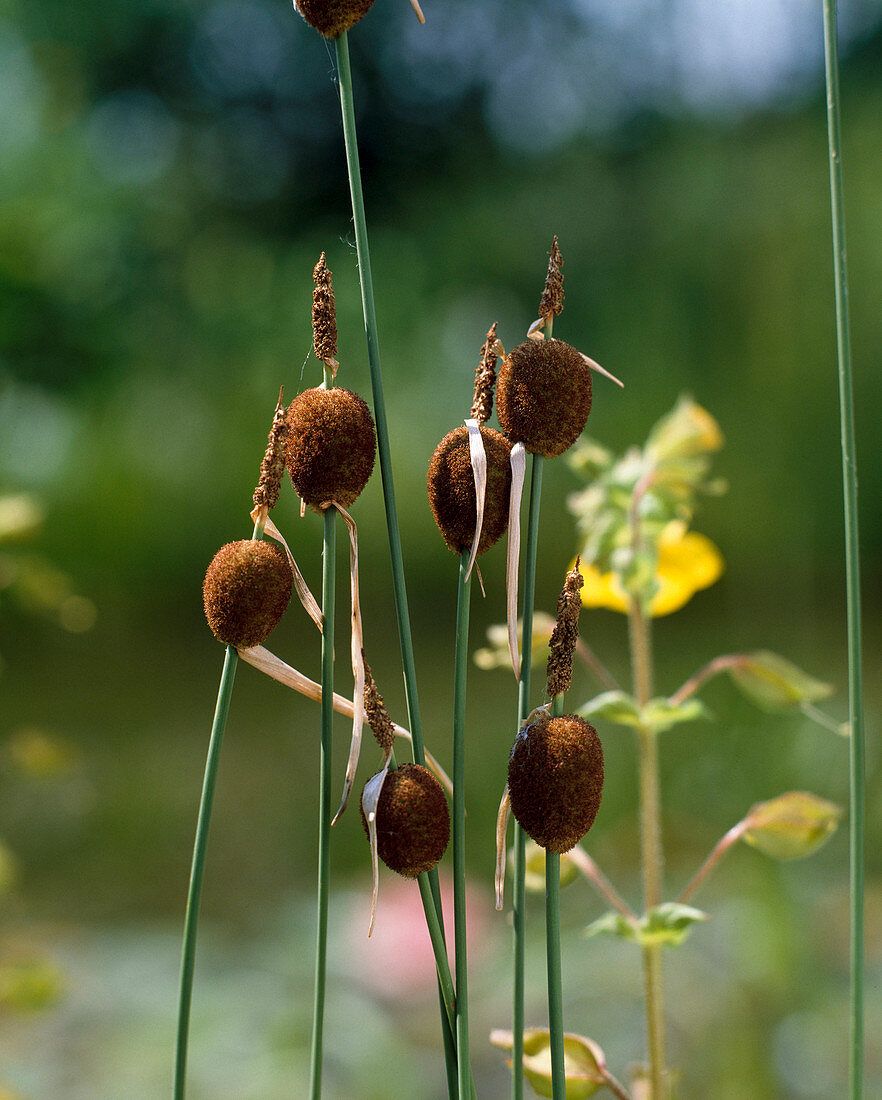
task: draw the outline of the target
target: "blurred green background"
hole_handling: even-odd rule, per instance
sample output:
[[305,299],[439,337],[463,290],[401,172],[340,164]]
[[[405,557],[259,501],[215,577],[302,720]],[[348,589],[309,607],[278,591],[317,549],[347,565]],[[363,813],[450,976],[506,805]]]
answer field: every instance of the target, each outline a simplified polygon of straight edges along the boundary
[[[250,501],[276,397],[319,382],[310,331],[311,269],[323,249],[336,279],[342,384],[370,396],[332,48],[276,0],[106,0],[90,5],[0,0],[0,494],[0,700],[0,1094],[23,1100],[154,1098],[170,1093],[179,945],[200,782],[223,652],[203,623],[200,578],[219,544],[250,534]],[[731,487],[696,518],[727,559],[725,578],[655,629],[659,690],[669,692],[714,654],[769,647],[838,687],[827,711],[847,716],[841,484],[820,4],[623,0],[426,0],[424,29],[403,0],[381,0],[350,36],[387,398],[427,743],[448,764],[455,571],[425,504],[424,475],[434,444],[467,413],[478,350],[491,321],[510,348],[534,319],[553,233],[564,249],[567,307],[554,330],[626,380],[624,393],[598,379],[590,434],[622,451],[688,391],[717,417],[728,442],[713,468]],[[311,992],[319,709],[242,667],[224,747],[206,879],[193,1017],[192,1098],[263,1100],[304,1095]],[[844,829],[812,860],[784,866],[739,848],[696,900],[715,917],[667,959],[671,1055],[690,1099],[844,1096],[847,1036],[847,843]],[[878,751],[882,468],[876,451],[882,342],[882,12],[876,0],[843,4],[843,125],[862,516],[868,731],[868,1095],[882,1095],[882,901]],[[326,1096],[365,1100],[444,1095],[431,969],[413,888],[383,876],[376,938],[368,943],[369,854],[353,809],[335,830]],[[804,720],[760,714],[720,681],[704,694],[718,720],[671,730],[662,746],[669,894],[676,895],[718,838],[757,800],[801,788],[847,803],[847,744]],[[510,675],[474,670],[469,687],[469,859],[475,894],[473,1044],[481,1096],[506,1096],[508,1070],[485,1036],[509,1024],[508,925],[492,908],[494,824],[517,707]],[[580,883],[564,894],[567,1027],[597,1039],[619,1078],[642,1052],[639,956],[627,943],[581,939],[578,931],[604,908]],[[394,718],[405,721],[378,474],[358,502],[366,649]],[[634,751],[625,731],[606,727],[606,797],[588,847],[637,905]],[[546,467],[537,606],[551,611],[577,540],[564,500],[580,483],[562,460]],[[274,514],[314,591],[320,588],[321,523],[288,492]],[[288,662],[318,679],[318,633],[294,607],[269,643]],[[472,645],[504,617],[504,550],[482,559],[487,598],[473,603]],[[581,630],[622,680],[628,675],[623,617],[593,611]],[[545,1023],[540,898],[536,898],[528,1023]],[[338,775],[342,778],[349,733],[340,722]],[[340,630],[347,620],[346,576],[341,562]],[[348,661],[341,660],[338,690],[350,691]],[[596,691],[586,674],[573,695]]]

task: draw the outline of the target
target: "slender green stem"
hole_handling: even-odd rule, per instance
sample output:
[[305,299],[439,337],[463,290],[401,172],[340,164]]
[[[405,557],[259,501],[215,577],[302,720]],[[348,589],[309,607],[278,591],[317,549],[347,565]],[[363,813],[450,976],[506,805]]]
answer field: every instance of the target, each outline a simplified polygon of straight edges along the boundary
[[[546,942],[549,1030],[552,1073],[552,1100],[566,1100],[566,1088],[560,934],[560,856],[557,852],[545,851],[546,880]],[[563,714],[563,694],[554,696],[552,707],[552,715],[557,718]]]
[[234,646],[227,646],[207,756],[192,862],[182,950],[176,1056],[174,1079],[174,1100],[183,1100],[186,1088],[186,1070],[190,1013],[195,962],[196,939],[208,836],[221,747],[225,729],[238,661],[238,654]]
[[321,714],[321,742],[318,847],[317,919],[314,1006],[311,1052],[310,1100],[320,1100],[322,1085],[323,1032],[327,961],[328,917],[330,887],[331,769],[333,707],[336,534],[336,508],[328,507],[324,513],[322,601],[323,623],[321,669],[322,691]]
[[466,939],[466,871],[465,848],[465,724],[468,657],[469,613],[471,582],[466,578],[469,552],[464,551],[460,560],[458,580],[454,680],[453,739],[453,829],[454,908],[455,963],[456,979],[456,1037],[458,1056],[459,1100],[468,1100],[470,1093],[467,948]]
[[[398,521],[384,393],[366,219],[362,189],[347,32],[343,32],[335,41],[340,90],[341,111],[356,244],[375,422],[390,553],[394,600],[401,653],[406,701],[415,762],[424,765],[425,759],[408,602]],[[436,869],[427,873],[431,893],[422,893],[422,899],[428,922],[430,898],[434,905],[437,920],[443,923],[440,889]],[[439,972],[447,965],[446,948],[444,958],[436,953]],[[439,988],[440,998],[444,1000],[444,990]]]
[[[512,1084],[512,1100],[523,1100],[523,1036],[525,1021],[525,959],[526,937],[525,835],[516,821],[513,834],[514,850],[513,881],[513,926],[514,948]],[[520,723],[530,713],[531,649],[529,640],[532,636],[536,565],[538,545],[539,521],[544,460],[541,455],[532,455],[531,467],[530,502],[526,538],[522,619],[522,648],[519,687],[518,717]]]
[[847,264],[842,182],[837,14],[836,0],[823,0],[828,131],[840,410],[845,528],[850,736],[850,822],[849,827],[851,914],[851,955],[850,966],[851,990],[849,1083],[851,1100],[860,1100],[863,1089],[864,1004],[864,761],[858,505],[857,500],[857,471],[851,362]]
[[740,821],[728,831],[720,840],[697,872],[677,899],[680,904],[685,904],[694,894],[727,853],[742,837],[749,827],[749,817]]
[[[638,779],[640,795],[640,827],[644,909],[648,910],[660,904],[662,897],[663,853],[661,835],[661,809],[657,736],[652,729],[639,728],[637,732],[638,750]],[[650,1068],[651,1100],[664,1100],[665,1062],[665,1031],[662,971],[662,948],[658,945],[648,945],[643,948],[645,1006]],[[652,656],[650,620],[637,601],[631,600],[629,611],[629,634],[635,697],[642,708],[652,696]]]

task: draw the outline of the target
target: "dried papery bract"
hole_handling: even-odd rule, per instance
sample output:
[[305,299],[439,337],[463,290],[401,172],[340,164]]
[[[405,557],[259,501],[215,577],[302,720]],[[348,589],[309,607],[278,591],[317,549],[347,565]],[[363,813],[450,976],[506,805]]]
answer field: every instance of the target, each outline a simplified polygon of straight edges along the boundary
[[303,391],[289,406],[287,416],[290,432],[285,451],[285,460],[294,488],[303,501],[319,512],[327,501],[334,501],[348,508],[362,491],[372,472],[376,453],[376,438],[372,416],[366,403],[355,393],[339,387],[327,389],[317,387]]
[[550,650],[547,668],[547,695],[552,698],[569,690],[572,678],[573,660],[578,637],[578,623],[580,610],[582,605],[580,591],[584,584],[584,579],[579,571],[579,558],[574,567],[567,575],[564,586],[559,596],[557,606],[557,621],[550,640]]
[[313,294],[312,318],[314,349],[317,358],[327,365],[333,380],[339,365],[336,358],[337,352],[337,332],[335,302],[332,280],[332,273],[327,266],[325,254],[323,251],[312,273],[315,286]]
[[289,431],[283,400],[283,387],[279,393],[279,397],[269,435],[264,457],[261,464],[259,480],[253,494],[255,508],[265,510],[263,516],[277,504],[281,482],[285,468],[284,451]]
[[261,644],[278,624],[288,605],[293,587],[293,577],[285,552],[276,544],[253,540],[241,540],[226,545],[219,550],[208,567],[203,585],[204,607],[209,626],[220,642],[240,648],[247,648]]
[[563,853],[570,850],[585,834],[593,823],[600,805],[604,776],[602,747],[595,729],[580,717],[573,714],[552,718],[545,714],[520,732],[512,749],[508,772],[508,784],[512,813],[525,832],[542,847],[553,852]]
[[[455,553],[460,554],[471,546],[475,533],[477,518],[477,502],[468,428],[461,426],[448,433],[437,446],[430,463],[427,479],[429,501],[437,524],[448,547]],[[487,461],[487,479],[483,521],[477,553],[484,553],[501,537],[507,525],[509,488],[511,480],[509,457],[511,445],[496,429],[481,427],[480,432]]]
[[[450,822],[447,801],[440,784],[428,770],[416,764],[404,763],[386,776],[377,807],[377,839],[379,856],[390,869],[406,877],[414,878],[435,866],[444,854],[449,840]],[[363,823],[367,832],[366,818]]]

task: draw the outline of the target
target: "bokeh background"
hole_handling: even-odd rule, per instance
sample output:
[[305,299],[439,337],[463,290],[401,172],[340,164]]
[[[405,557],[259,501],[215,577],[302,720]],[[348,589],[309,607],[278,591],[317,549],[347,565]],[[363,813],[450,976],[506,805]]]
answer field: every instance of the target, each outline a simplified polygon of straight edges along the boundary
[[[332,50],[282,0],[104,0],[91,4],[3,0],[0,4],[0,860],[0,1094],[22,1100],[144,1100],[170,1093],[180,935],[200,783],[223,651],[203,623],[200,578],[219,544],[250,534],[250,499],[279,385],[290,396],[321,378],[310,345],[311,268],[323,249],[336,278],[342,383],[370,395]],[[621,451],[687,392],[716,416],[728,441],[713,469],[731,484],[695,520],[726,556],[725,578],[655,629],[659,690],[671,691],[714,654],[769,647],[838,688],[826,709],[839,721],[847,715],[841,488],[820,3],[676,0],[423,0],[428,25],[420,28],[405,0],[380,0],[350,37],[387,397],[427,742],[448,763],[456,564],[435,530],[424,496],[425,469],[435,442],[467,413],[478,350],[491,321],[511,347],[534,319],[553,233],[564,249],[568,307],[554,329],[626,380],[624,393],[598,380],[590,433]],[[318,708],[241,667],[224,747],[205,886],[192,1030],[192,1100],[268,1100],[305,1095],[312,973]],[[715,917],[667,959],[671,1054],[691,1100],[844,1096],[847,1036],[847,846],[844,828],[812,860],[784,866],[739,848],[696,900]],[[844,148],[861,489],[868,725],[868,1095],[882,1095],[882,902],[878,752],[882,469],[876,446],[882,342],[882,10],[875,0],[842,3]],[[326,1081],[328,1100],[445,1096],[431,969],[414,888],[384,875],[376,937],[368,943],[369,858],[356,811],[335,830]],[[669,894],[676,895],[721,834],[757,800],[798,788],[847,803],[847,744],[802,718],[763,715],[716,681],[704,695],[717,720],[671,730],[662,745]],[[488,1032],[509,1025],[508,923],[492,910],[493,828],[517,707],[510,674],[473,670],[469,701],[469,864],[474,889],[472,1047],[482,1097],[506,1096],[508,1071]],[[618,1077],[643,1050],[638,952],[620,941],[582,940],[580,930],[604,909],[585,884],[564,894],[567,1026],[601,1042]],[[405,720],[378,476],[358,501],[367,653],[395,718]],[[604,728],[609,784],[589,848],[635,905],[639,899],[633,748],[624,730]],[[577,541],[564,501],[580,482],[562,460],[546,468],[537,606],[550,611]],[[321,529],[288,492],[275,515],[314,590],[319,590]],[[294,607],[269,644],[291,664],[318,678],[318,633]],[[621,679],[627,677],[624,619],[602,610],[583,615],[583,633]],[[473,605],[473,647],[504,614],[502,548],[483,559],[487,596]],[[541,898],[536,897],[528,1022],[544,1024]],[[341,778],[349,734],[340,722],[338,774]],[[573,691],[585,699],[596,690],[586,673]],[[341,562],[341,627],[348,600]],[[337,687],[351,689],[346,660]]]

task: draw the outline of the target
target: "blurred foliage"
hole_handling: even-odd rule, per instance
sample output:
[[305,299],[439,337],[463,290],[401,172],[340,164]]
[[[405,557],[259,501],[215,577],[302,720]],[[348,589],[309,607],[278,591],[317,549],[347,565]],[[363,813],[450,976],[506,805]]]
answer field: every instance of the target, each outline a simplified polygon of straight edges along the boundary
[[[158,1095],[167,1084],[167,1050],[156,1038],[168,1023],[198,788],[221,654],[203,623],[198,580],[219,544],[250,532],[250,500],[279,384],[290,395],[319,376],[310,354],[311,269],[323,248],[336,278],[342,384],[367,392],[362,322],[331,52],[289,8],[267,0],[107,0],[91,5],[0,0],[0,440],[1,528],[46,515],[27,546],[5,541],[0,558],[3,762],[0,834],[15,858],[16,887],[3,895],[4,929],[34,929],[17,958],[42,958],[68,924],[69,997],[15,1040],[16,1080],[2,1083],[21,1096]],[[658,666],[674,683],[720,647],[770,645],[833,683],[844,683],[840,485],[820,25],[800,0],[752,7],[743,25],[741,5],[611,3],[575,0],[541,11],[533,0],[426,0],[427,28],[419,28],[405,0],[380,0],[350,37],[383,356],[425,724],[444,762],[453,595],[439,580],[444,558],[424,497],[431,445],[469,405],[476,352],[491,320],[511,347],[535,313],[551,236],[561,237],[570,303],[555,331],[625,379],[624,396],[598,379],[590,431],[618,447],[640,438],[682,391],[713,411],[728,439],[718,467],[733,489],[702,515],[709,538],[726,549],[727,576],[659,629]],[[311,916],[262,942],[266,958],[243,955],[242,944],[313,877],[313,821],[316,709],[242,671],[222,765],[205,902],[210,959],[203,1094],[217,1096],[234,1079],[260,1099],[291,1094],[291,1049],[306,1042],[277,969]],[[838,1042],[829,1007],[843,1000],[843,936],[827,934],[845,857],[837,837],[799,881],[731,857],[730,896],[683,952],[682,985],[718,984],[720,1002],[691,1018],[683,1036],[697,1079],[715,1081],[719,1100],[835,1095]],[[688,726],[672,730],[664,786],[672,807],[670,875],[683,875],[746,805],[795,781],[845,800],[840,745],[819,737],[799,713],[771,719],[727,695],[728,723],[699,754]],[[872,440],[878,415],[874,370],[882,340],[876,288],[881,283],[882,33],[877,3],[844,3],[844,132],[859,440]],[[394,718],[403,722],[378,479],[359,502],[366,643]],[[492,875],[493,822],[511,724],[489,675],[473,691],[475,798],[469,809],[475,874]],[[413,1032],[409,1013],[384,1005],[373,1049],[342,1050],[339,1094],[364,1096],[397,1063],[405,1096],[436,1038]],[[611,950],[573,1002],[591,1031],[601,1009],[619,1060],[639,1046],[640,1022],[605,993],[627,991],[631,966]],[[574,475],[559,463],[545,475],[548,525],[540,547],[539,604],[549,611],[577,542],[564,506]],[[606,864],[623,879],[635,796],[627,753],[608,739],[609,790],[595,832]],[[882,527],[871,503],[882,495],[881,466],[867,447],[860,453],[868,611],[878,607]],[[320,530],[287,499],[277,518],[311,584],[320,574]],[[229,997],[275,1007],[252,1046],[273,1068],[229,1042]],[[367,881],[367,858],[358,822],[341,822],[333,874]],[[489,953],[488,975],[476,975],[476,1022],[505,1018],[497,998],[509,971]],[[283,622],[278,649],[314,676],[319,653],[313,633]],[[473,639],[501,618],[501,564],[487,558],[487,603],[473,610]],[[586,610],[586,637],[606,654],[623,650],[617,617]],[[54,627],[68,598],[77,624],[99,615],[86,635]],[[868,664],[879,661],[878,621],[868,614]],[[882,803],[877,772],[868,795],[875,830]],[[9,600],[10,559],[27,600]],[[61,601],[47,616],[30,613],[48,592]],[[572,903],[571,932],[585,926],[585,903]],[[155,920],[174,928],[167,941],[144,927]],[[337,1035],[354,1033],[342,1007]]]

